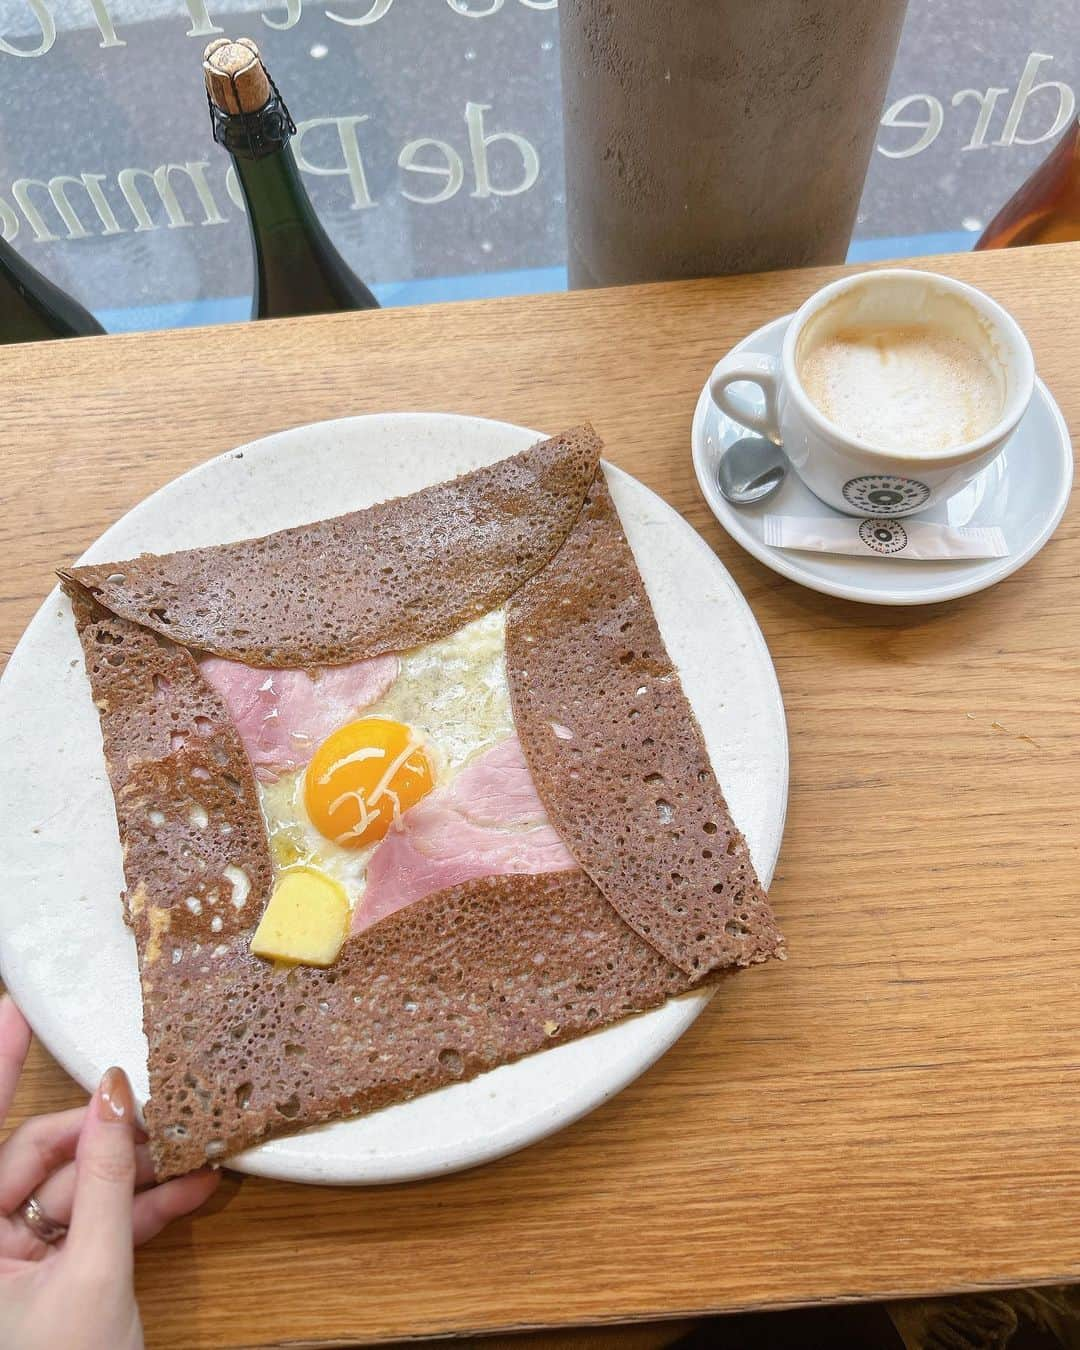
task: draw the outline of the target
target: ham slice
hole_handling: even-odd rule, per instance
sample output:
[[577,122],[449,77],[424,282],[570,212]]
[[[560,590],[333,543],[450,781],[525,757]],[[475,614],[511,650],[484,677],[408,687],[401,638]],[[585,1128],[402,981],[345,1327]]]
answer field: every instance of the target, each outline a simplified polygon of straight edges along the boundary
[[396,656],[381,656],[342,666],[309,671],[297,669],[275,670],[259,669],[213,656],[200,662],[201,673],[225,700],[258,779],[269,782],[306,764],[320,743],[336,729],[354,718],[358,712],[375,702],[388,690],[399,672]]
[[353,916],[353,932],[360,932],[399,909],[430,894],[475,879],[499,875],[544,873],[577,868],[576,862],[546,818],[516,736],[475,758],[447,788],[435,790],[401,816],[373,853],[367,871],[367,885]]
[[537,793],[518,738],[513,736],[475,757],[456,777],[442,795],[446,805],[457,811],[474,824],[502,829],[547,825],[547,817]]

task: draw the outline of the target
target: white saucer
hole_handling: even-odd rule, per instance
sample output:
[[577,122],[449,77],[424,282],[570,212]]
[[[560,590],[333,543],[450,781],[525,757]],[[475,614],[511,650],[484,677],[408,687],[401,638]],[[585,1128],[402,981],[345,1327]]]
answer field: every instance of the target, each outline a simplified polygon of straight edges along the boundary
[[[692,431],[693,461],[700,489],[719,523],[740,545],[773,570],[811,589],[859,602],[898,605],[929,603],[967,595],[994,584],[1027,563],[1049,539],[1067,506],[1073,475],[1073,454],[1069,433],[1057,404],[1041,380],[1037,380],[1033,400],[1016,433],[1001,455],[961,492],[918,517],[957,526],[996,525],[1003,529],[1010,553],[996,559],[913,562],[887,558],[863,558],[776,549],[763,542],[764,515],[841,516],[808,489],[794,472],[790,472],[780,490],[765,502],[751,507],[734,507],[721,496],[715,470],[725,447],[748,432],[716,408],[705,385],[696,407]],[[733,351],[753,350],[778,355],[791,315],[786,315],[748,335]],[[762,398],[753,385],[734,386],[751,403]]]

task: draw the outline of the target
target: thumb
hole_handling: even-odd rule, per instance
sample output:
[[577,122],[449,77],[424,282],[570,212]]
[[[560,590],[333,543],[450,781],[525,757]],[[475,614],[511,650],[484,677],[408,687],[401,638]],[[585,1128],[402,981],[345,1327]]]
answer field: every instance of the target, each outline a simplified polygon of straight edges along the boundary
[[135,1106],[130,1084],[122,1069],[114,1067],[106,1071],[87,1111],[76,1151],[76,1177],[71,1220],[65,1246],[66,1253],[113,1278],[130,1271],[133,1262],[132,1219],[136,1166],[135,1143]]

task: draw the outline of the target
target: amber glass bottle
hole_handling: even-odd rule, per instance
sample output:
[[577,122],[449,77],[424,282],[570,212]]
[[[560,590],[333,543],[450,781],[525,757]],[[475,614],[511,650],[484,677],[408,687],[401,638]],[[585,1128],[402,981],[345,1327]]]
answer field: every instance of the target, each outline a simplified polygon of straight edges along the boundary
[[1026,181],[991,221],[975,245],[977,250],[1080,240],[1080,116],[1078,116],[1046,160]]

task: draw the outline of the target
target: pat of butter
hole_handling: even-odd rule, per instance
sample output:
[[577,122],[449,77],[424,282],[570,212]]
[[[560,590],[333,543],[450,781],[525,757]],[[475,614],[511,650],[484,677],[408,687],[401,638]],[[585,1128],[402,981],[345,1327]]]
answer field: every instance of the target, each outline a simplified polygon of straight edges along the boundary
[[340,885],[322,873],[307,867],[283,873],[279,878],[251,942],[251,952],[261,957],[317,967],[328,967],[336,960],[346,935],[349,918],[349,908],[346,893]]

